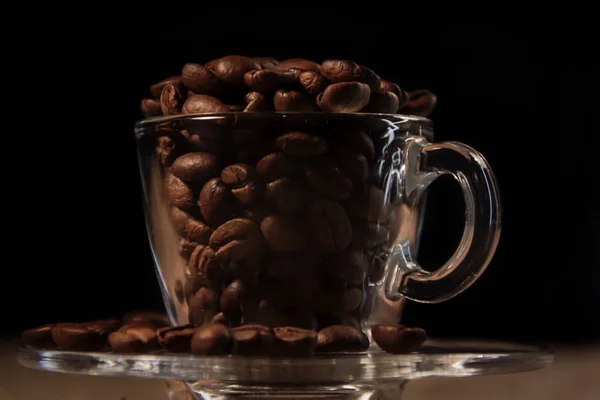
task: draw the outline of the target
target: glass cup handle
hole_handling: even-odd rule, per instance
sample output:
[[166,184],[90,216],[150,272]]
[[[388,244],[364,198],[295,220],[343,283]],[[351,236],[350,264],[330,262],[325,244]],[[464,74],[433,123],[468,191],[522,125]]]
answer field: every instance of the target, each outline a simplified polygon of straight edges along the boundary
[[403,240],[395,246],[394,268],[388,268],[388,278],[386,284],[386,297],[396,301],[401,295],[416,302],[435,303],[447,300],[461,293],[477,280],[487,267],[496,250],[501,230],[501,210],[498,190],[493,172],[484,157],[474,149],[462,143],[452,142],[429,143],[421,137],[408,138],[405,149],[403,165],[405,172],[403,190],[403,197],[409,209],[418,210],[419,202],[427,187],[439,176],[449,174],[457,181],[462,190],[465,203],[465,226],[461,240],[454,254],[442,267],[432,272],[422,269],[412,255],[409,244]]

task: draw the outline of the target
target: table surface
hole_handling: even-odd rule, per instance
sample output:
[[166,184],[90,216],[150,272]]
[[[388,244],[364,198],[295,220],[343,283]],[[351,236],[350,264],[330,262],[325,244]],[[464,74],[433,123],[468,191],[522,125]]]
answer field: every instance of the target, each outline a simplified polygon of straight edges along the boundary
[[[556,355],[554,365],[544,370],[514,374],[457,378],[428,378],[409,382],[402,400],[433,400],[438,399],[451,400],[455,399],[466,400],[476,399],[499,400],[549,400],[596,400],[600,398],[600,343],[599,345],[574,348],[570,347],[555,347]],[[154,380],[73,375],[35,370],[23,367],[17,362],[15,349],[7,344],[0,344],[0,400],[28,400],[32,399],[61,400],[168,400],[163,382]]]

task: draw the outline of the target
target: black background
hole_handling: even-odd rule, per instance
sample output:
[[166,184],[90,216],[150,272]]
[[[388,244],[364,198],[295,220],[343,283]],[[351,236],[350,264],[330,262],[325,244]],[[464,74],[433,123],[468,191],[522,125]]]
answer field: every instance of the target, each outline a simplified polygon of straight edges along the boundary
[[[278,16],[276,21],[257,11],[230,14],[205,14],[200,20],[186,22],[165,14],[163,22],[115,24],[108,20],[89,28],[81,19],[76,25],[40,29],[16,63],[19,73],[6,84],[18,86],[15,96],[4,93],[17,122],[14,127],[4,129],[4,154],[8,162],[6,222],[16,222],[7,232],[4,267],[3,300],[9,320],[0,329],[10,336],[27,327],[54,321],[99,318],[141,308],[162,309],[145,229],[132,124],[140,118],[139,103],[153,82],[178,73],[185,62],[203,62],[229,54],[255,56],[350,59],[367,66],[406,89],[428,88],[438,94],[438,107],[433,115],[437,141],[456,140],[472,145],[486,156],[497,176],[502,198],[504,225],[498,252],[483,277],[463,294],[443,304],[408,304],[404,322],[422,326],[437,336],[485,337],[518,340],[581,342],[600,338],[599,212],[597,150],[598,123],[591,117],[598,112],[596,77],[599,66],[593,57],[593,32],[580,27],[567,33],[555,26],[523,28],[505,24],[502,29],[414,27],[385,20],[384,15],[325,13],[311,19],[290,12]],[[420,260],[429,268],[439,265],[452,253],[460,232],[462,205],[456,186],[443,180],[432,186]]]

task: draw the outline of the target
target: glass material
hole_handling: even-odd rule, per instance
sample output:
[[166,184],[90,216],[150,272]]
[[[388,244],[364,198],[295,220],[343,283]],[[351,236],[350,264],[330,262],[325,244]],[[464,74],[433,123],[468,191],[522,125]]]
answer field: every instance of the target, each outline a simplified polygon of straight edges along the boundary
[[[495,251],[500,236],[500,204],[495,179],[484,157],[471,147],[455,142],[434,143],[432,121],[412,116],[373,114],[287,113],[229,113],[215,115],[188,115],[152,118],[141,121],[135,126],[149,237],[165,303],[173,324],[206,323],[221,310],[215,299],[236,279],[243,281],[247,295],[239,318],[228,321],[232,324],[259,322],[269,325],[291,325],[319,329],[334,323],[360,326],[368,335],[371,324],[400,322],[405,298],[427,303],[447,300],[469,287],[486,268]],[[426,189],[439,175],[450,174],[462,188],[466,208],[464,233],[456,252],[446,264],[432,273],[420,268],[416,259]],[[213,307],[200,306],[192,300],[201,286],[210,287]],[[223,169],[235,163],[248,165],[241,176],[236,171],[235,182],[225,182]],[[228,221],[244,218],[244,228],[235,234],[223,228]],[[204,253],[191,254],[198,245],[211,248]],[[222,250],[231,244],[236,251]]]

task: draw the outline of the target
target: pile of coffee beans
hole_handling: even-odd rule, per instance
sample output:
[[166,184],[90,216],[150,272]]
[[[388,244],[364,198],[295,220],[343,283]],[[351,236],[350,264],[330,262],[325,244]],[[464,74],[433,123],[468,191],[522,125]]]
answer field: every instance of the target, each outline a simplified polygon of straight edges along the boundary
[[[199,355],[228,355],[274,357],[309,357],[316,353],[349,352],[360,352],[369,349],[369,340],[363,332],[353,327],[344,325],[333,325],[319,331],[288,326],[282,326],[273,328],[258,324],[249,324],[231,328],[222,323],[213,322],[199,326],[189,325],[169,327],[167,316],[161,314],[149,312],[128,313],[123,319],[112,319],[74,323],[57,323],[29,329],[22,333],[22,341],[31,347],[43,349],[58,349],[68,351],[111,351],[122,354],[152,353],[161,351],[171,353],[189,353]],[[418,349],[426,339],[426,333],[420,328],[408,328],[401,325],[377,325],[372,328],[372,336],[379,346],[385,351],[396,354],[407,353]]]

